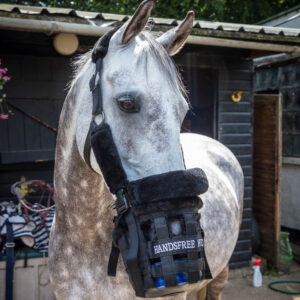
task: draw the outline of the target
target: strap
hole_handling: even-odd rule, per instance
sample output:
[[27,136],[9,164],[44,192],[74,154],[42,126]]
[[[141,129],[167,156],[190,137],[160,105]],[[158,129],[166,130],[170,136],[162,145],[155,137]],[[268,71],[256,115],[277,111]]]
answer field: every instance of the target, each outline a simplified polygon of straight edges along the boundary
[[6,280],[5,299],[8,300],[13,300],[13,288],[14,268],[14,245],[15,247],[13,232],[13,228],[11,223],[7,220],[6,221],[6,228],[7,232],[6,241],[5,247],[6,245]]
[[90,124],[90,125],[86,138],[84,146],[84,149],[83,154],[85,162],[87,163],[91,170],[93,170],[95,172],[92,167],[91,164],[90,158],[91,152],[91,133],[94,126],[92,121]]
[[[89,83],[90,87],[90,91],[92,92],[93,104],[92,113],[93,117],[103,113],[103,105],[101,88],[100,83],[100,78],[102,66],[102,59],[106,56],[108,49],[110,40],[113,35],[120,27],[120,25],[105,34],[99,39],[94,48],[92,52],[92,60],[95,64],[95,71]],[[91,148],[90,141],[91,133],[93,125],[93,120],[90,125],[90,128],[87,135],[84,147],[84,159],[90,168],[94,171],[91,166],[90,159],[90,154]]]
[[125,216],[125,218],[128,228],[128,236],[130,248],[124,253],[126,256],[125,260],[127,264],[128,273],[130,274],[131,281],[137,296],[140,297],[144,297],[145,293],[142,279],[141,274],[138,263],[138,256],[139,242],[137,226],[135,218],[131,212],[132,211],[128,211]]
[[[161,261],[162,271],[166,286],[169,287],[176,286],[177,284],[175,268],[172,252],[171,254],[161,257]],[[165,217],[159,217],[154,219],[155,230],[157,235],[158,240],[161,240],[169,238],[169,232]]]
[[108,266],[108,276],[116,276],[116,272],[118,261],[119,256],[120,252],[119,248],[112,243],[112,246],[109,259]]
[[93,50],[92,53],[92,60],[94,63],[96,62],[98,58],[103,58],[106,56],[108,49],[110,40],[113,35],[120,27],[119,25],[103,35],[98,41],[95,45]]
[[98,60],[96,62],[95,68],[95,72],[90,81],[90,89],[92,93],[93,99],[93,104],[92,115],[95,116],[96,116],[102,113],[103,111],[101,86],[100,85],[100,75],[102,67],[102,58],[98,58]]
[[90,157],[91,153],[91,134],[95,126],[94,117],[98,115],[103,113],[102,100],[102,96],[100,84],[100,72],[102,64],[102,59],[100,58],[96,61],[95,72],[90,80],[89,84],[90,86],[90,90],[92,93],[92,98],[93,102],[92,113],[93,118],[90,124],[90,126],[85,140],[83,153],[84,159],[86,163],[90,168],[92,170],[95,172],[91,165]]
[[[199,271],[191,271],[193,265],[198,258],[198,252],[196,251],[192,252],[188,252],[187,255],[189,269],[188,278],[189,283],[196,283],[199,279]],[[186,234],[189,235],[193,235],[197,234],[197,226],[195,218],[195,214],[189,214],[185,213],[184,216],[186,230]]]

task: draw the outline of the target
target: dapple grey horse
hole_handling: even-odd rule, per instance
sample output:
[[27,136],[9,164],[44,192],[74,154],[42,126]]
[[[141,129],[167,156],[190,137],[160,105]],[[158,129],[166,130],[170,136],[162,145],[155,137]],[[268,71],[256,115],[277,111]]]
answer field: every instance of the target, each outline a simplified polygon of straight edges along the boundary
[[[205,234],[205,250],[208,263],[214,279],[188,285],[185,292],[165,299],[186,299],[190,293],[197,291],[209,283],[208,298],[217,300],[227,279],[227,266],[237,241],[242,212],[243,184],[243,175],[239,163],[230,151],[216,140],[197,134],[180,134],[181,124],[189,108],[182,82],[170,57],[181,49],[192,29],[194,17],[193,12],[189,12],[181,24],[155,39],[150,33],[144,30],[154,4],[155,0],[144,0],[131,19],[116,31],[110,41],[107,55],[103,61],[100,81],[102,92],[105,121],[109,124],[124,168],[130,181],[156,174],[187,168],[201,167],[206,173],[209,183],[209,190],[202,195],[201,224]],[[135,295],[121,262],[116,278],[107,276],[107,264],[110,251],[114,211],[109,208],[114,199],[109,192],[92,150],[90,156],[93,172],[84,160],[84,146],[92,116],[92,95],[89,88],[89,81],[95,71],[95,65],[91,60],[91,51],[81,58],[61,113],[57,142],[55,166],[55,186],[56,214],[52,229],[49,250],[49,266],[51,280],[57,299],[123,299],[135,299]],[[140,112],[130,113],[138,105]],[[101,122],[102,116],[98,115],[95,122]]]

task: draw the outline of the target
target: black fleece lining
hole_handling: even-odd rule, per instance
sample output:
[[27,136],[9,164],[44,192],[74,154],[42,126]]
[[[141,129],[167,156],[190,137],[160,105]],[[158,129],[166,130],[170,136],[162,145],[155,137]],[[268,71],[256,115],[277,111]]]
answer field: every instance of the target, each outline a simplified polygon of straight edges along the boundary
[[105,34],[97,41],[92,52],[92,60],[94,63],[96,62],[98,58],[103,58],[106,56],[108,49],[110,40],[112,36],[120,27],[121,26],[118,26]]
[[115,194],[121,188],[126,188],[127,182],[127,177],[124,170],[119,156],[118,151],[114,143],[111,131],[109,125],[106,123],[101,123],[100,125],[96,126],[93,130],[91,134],[91,145],[95,155],[97,161],[100,167],[102,173],[109,188],[111,193]]
[[138,216],[156,213],[157,212],[161,212],[168,213],[171,211],[175,210],[179,210],[190,209],[190,211],[196,211],[196,212],[202,207],[203,203],[200,197],[196,196],[192,197],[187,197],[170,199],[157,201],[155,202],[149,202],[134,206],[132,209],[134,214]]
[[207,178],[203,170],[199,168],[192,168],[194,169],[183,170],[164,173],[143,178],[139,180],[130,182],[128,186],[128,193],[133,205],[142,204],[146,202],[155,202],[164,199],[183,198],[196,196],[206,192],[208,188],[208,183]]

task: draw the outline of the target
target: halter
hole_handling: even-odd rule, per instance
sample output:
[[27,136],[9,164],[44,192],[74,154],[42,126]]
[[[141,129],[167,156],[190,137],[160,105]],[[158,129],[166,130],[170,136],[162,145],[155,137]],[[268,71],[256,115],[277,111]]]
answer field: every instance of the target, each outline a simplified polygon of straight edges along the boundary
[[110,40],[113,35],[120,27],[116,27],[101,37],[98,41],[94,47],[92,54],[92,62],[95,63],[95,72],[91,79],[89,84],[90,86],[90,90],[92,93],[93,104],[92,109],[92,120],[90,126],[84,146],[84,151],[83,153],[85,162],[87,163],[89,167],[93,170],[91,166],[90,160],[91,146],[90,138],[93,128],[97,125],[94,118],[98,115],[102,115],[102,122],[104,122],[104,118],[103,105],[102,95],[100,83],[100,75],[102,67],[102,59],[106,56],[108,49]]
[[[116,196],[114,207],[118,213],[114,219],[115,229],[114,227],[112,248],[108,265],[108,275],[115,276],[118,259],[120,251],[130,279],[137,296],[144,297],[149,290],[157,288],[159,278],[160,291],[156,296],[168,295],[168,289],[161,289],[163,281],[164,287],[175,287],[182,284],[182,277],[179,282],[180,274],[187,274],[185,283],[195,283],[211,276],[204,252],[203,239],[204,235],[199,223],[200,216],[198,210],[202,207],[202,202],[198,195],[206,192],[208,188],[208,183],[205,173],[199,168],[168,172],[143,178],[138,180],[129,182],[112,135],[110,127],[104,120],[103,105],[100,81],[102,62],[107,52],[110,39],[119,28],[115,28],[102,37],[96,44],[92,54],[92,60],[95,64],[95,72],[90,81],[90,87],[93,97],[93,116],[84,147],[84,159],[90,167],[90,151],[92,147],[97,161],[110,192]],[[182,233],[174,234],[172,227],[176,222]],[[98,126],[95,121],[95,117],[100,114],[103,118]]]

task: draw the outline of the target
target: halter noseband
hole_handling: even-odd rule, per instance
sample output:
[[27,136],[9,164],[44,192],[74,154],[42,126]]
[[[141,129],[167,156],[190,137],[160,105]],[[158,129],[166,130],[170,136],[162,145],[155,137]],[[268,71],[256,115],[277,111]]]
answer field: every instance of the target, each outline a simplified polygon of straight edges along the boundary
[[95,72],[89,82],[90,90],[92,93],[93,104],[92,109],[92,119],[88,133],[86,139],[84,146],[84,150],[83,154],[85,162],[87,163],[91,170],[93,170],[90,162],[91,146],[90,138],[93,128],[97,125],[95,121],[95,117],[102,114],[102,123],[104,120],[103,104],[102,95],[100,81],[101,76],[102,62],[107,53],[109,45],[110,40],[113,35],[120,27],[116,27],[101,37],[96,43],[92,52],[91,58],[93,63],[95,63]]

